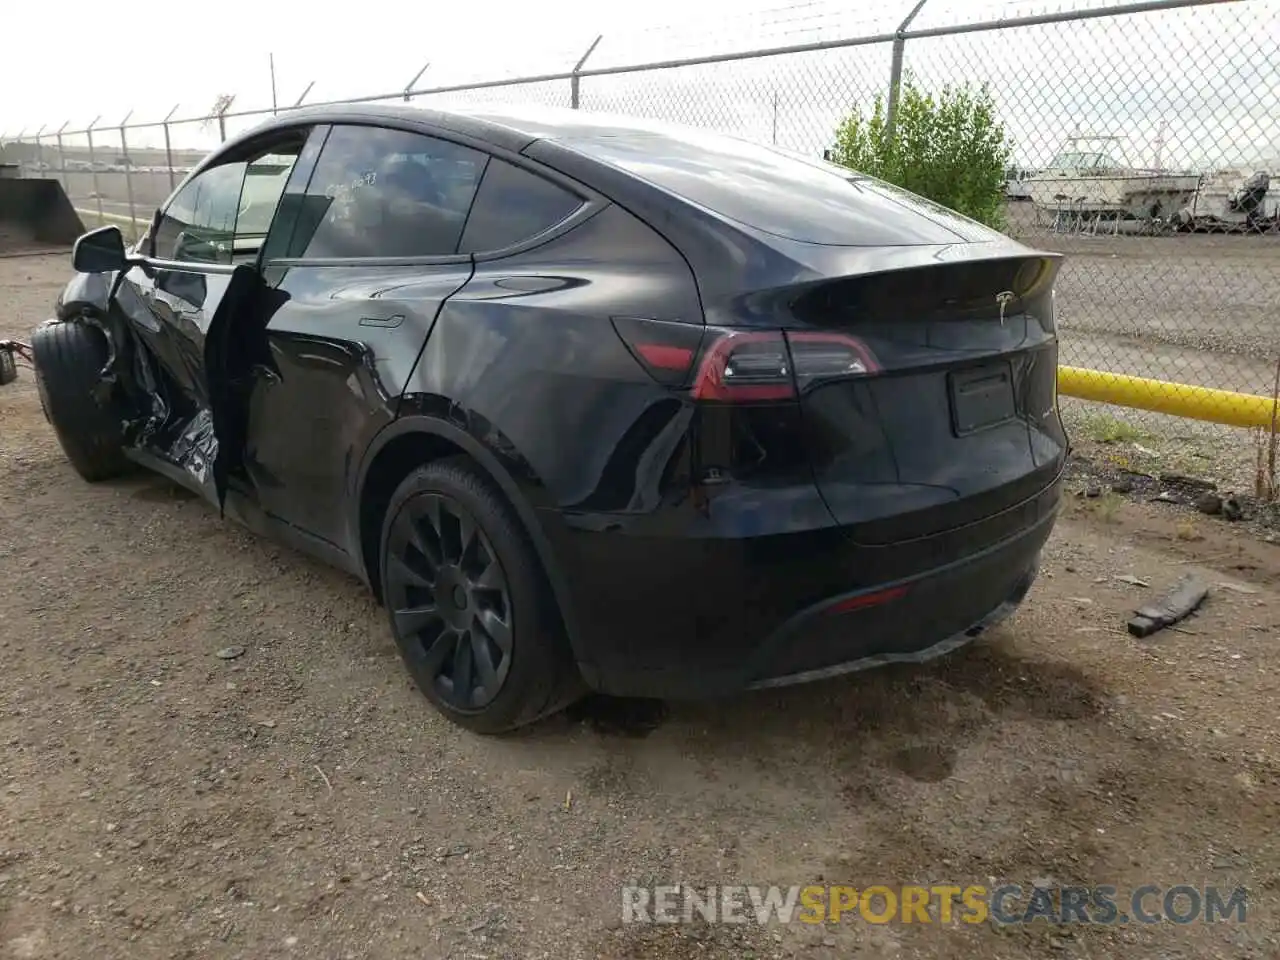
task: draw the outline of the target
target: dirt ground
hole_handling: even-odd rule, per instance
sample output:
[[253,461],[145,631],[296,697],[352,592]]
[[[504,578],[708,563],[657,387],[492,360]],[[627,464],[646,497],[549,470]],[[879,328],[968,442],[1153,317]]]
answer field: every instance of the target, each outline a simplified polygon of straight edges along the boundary
[[[593,701],[509,738],[474,737],[440,720],[406,680],[380,610],[353,580],[219,520],[216,512],[152,475],[91,487],[73,474],[42,417],[29,370],[16,383],[0,388],[0,942],[0,958],[113,957],[800,958],[1271,958],[1280,953],[1280,818],[1280,677],[1270,665],[1280,627],[1280,547],[1169,504],[1068,497],[1038,582],[1018,616],[979,642],[929,666],[888,669],[817,685],[694,705]],[[1248,886],[1247,923],[1001,928],[992,925],[650,926],[620,923],[623,883],[989,884],[993,881]],[[0,337],[23,334],[48,311],[67,269],[54,259],[0,259]],[[1122,625],[1132,609],[1187,570],[1202,571],[1213,591],[1199,615],[1144,642],[1129,638]],[[233,644],[246,652],[226,661],[215,654]]]

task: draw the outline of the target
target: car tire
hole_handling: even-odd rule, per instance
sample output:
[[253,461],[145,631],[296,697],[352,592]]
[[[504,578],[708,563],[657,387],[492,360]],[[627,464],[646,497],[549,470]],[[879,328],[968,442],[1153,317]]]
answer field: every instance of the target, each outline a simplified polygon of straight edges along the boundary
[[130,465],[124,454],[122,415],[109,403],[100,403],[92,391],[109,356],[104,332],[90,325],[71,321],[42,325],[33,333],[32,348],[37,386],[43,410],[72,466],[86,481],[97,482],[126,473]]
[[0,385],[5,385],[14,381],[17,377],[16,361],[14,352],[8,349],[0,349]]
[[419,689],[451,721],[476,733],[493,734],[509,731],[561,709],[582,693],[582,682],[548,590],[540,562],[518,517],[496,486],[466,457],[449,457],[420,467],[407,476],[392,495],[383,525],[379,555],[383,598],[400,655]]

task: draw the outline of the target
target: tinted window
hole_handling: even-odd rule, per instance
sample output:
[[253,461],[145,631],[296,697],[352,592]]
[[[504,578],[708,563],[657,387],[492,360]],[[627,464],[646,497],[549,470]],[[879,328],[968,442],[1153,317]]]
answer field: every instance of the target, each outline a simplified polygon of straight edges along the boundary
[[[304,211],[305,191],[319,155],[320,149],[328,132],[328,127],[319,127],[310,133],[291,172],[263,249],[264,262],[289,255],[290,245],[297,224]],[[308,237],[314,229],[313,223],[307,232]]]
[[560,223],[583,204],[580,198],[546,179],[498,159],[490,159],[467,222],[460,249],[465,252],[480,252],[500,249],[524,241]]
[[803,158],[729,137],[690,131],[679,136],[643,131],[623,131],[606,136],[567,139],[566,146],[616,167],[724,217],[785,238],[823,244],[859,246],[954,243],[966,240],[986,240],[998,236],[970,220],[905,192],[820,160]]
[[459,239],[487,158],[483,153],[437,139],[403,131],[364,126],[336,126],[330,133],[306,192],[306,197],[290,249],[291,255],[314,258],[387,257],[446,255],[457,252]]
[[226,163],[207,169],[182,187],[163,211],[155,236],[154,256],[175,261],[229,263],[254,256],[263,242],[282,192],[297,158],[297,153],[277,152],[261,155],[251,160]]

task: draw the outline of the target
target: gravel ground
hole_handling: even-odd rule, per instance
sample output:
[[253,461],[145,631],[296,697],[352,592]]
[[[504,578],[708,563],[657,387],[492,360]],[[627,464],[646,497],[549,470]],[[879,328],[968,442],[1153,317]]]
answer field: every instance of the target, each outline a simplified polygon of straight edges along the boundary
[[[1269,661],[1280,625],[1280,556],[1276,546],[1174,505],[1069,497],[1038,582],[1019,615],[978,643],[929,666],[882,670],[828,683],[698,705],[593,700],[511,738],[478,738],[442,722],[407,682],[380,611],[358,583],[219,520],[215,511],[150,474],[90,487],[72,474],[41,414],[28,369],[0,391],[0,860],[0,958],[99,957],[815,958],[1065,957],[1270,958],[1280,953],[1280,846],[1275,831],[1280,770],[1280,682]],[[1248,923],[1093,927],[923,925],[653,926],[620,924],[622,883],[988,883],[992,881],[1249,886]],[[66,273],[61,260],[0,259],[0,337],[24,334],[46,312]],[[1183,570],[1200,570],[1215,587],[1195,618],[1142,643],[1124,634],[1124,618]]]

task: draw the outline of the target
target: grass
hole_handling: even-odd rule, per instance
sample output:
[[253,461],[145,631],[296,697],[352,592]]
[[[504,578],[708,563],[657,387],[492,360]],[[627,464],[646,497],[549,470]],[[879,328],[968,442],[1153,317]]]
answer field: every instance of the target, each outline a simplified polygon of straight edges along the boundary
[[1203,540],[1204,536],[1200,533],[1194,520],[1187,518],[1179,521],[1176,526],[1175,533],[1177,539],[1185,541],[1196,541]]
[[1135,442],[1151,438],[1150,434],[1134,425],[1109,414],[1101,413],[1088,413],[1081,419],[1079,429],[1088,439],[1101,443]]
[[1109,490],[1097,498],[1095,509],[1099,518],[1108,523],[1115,520],[1123,500],[1122,496],[1113,491]]

